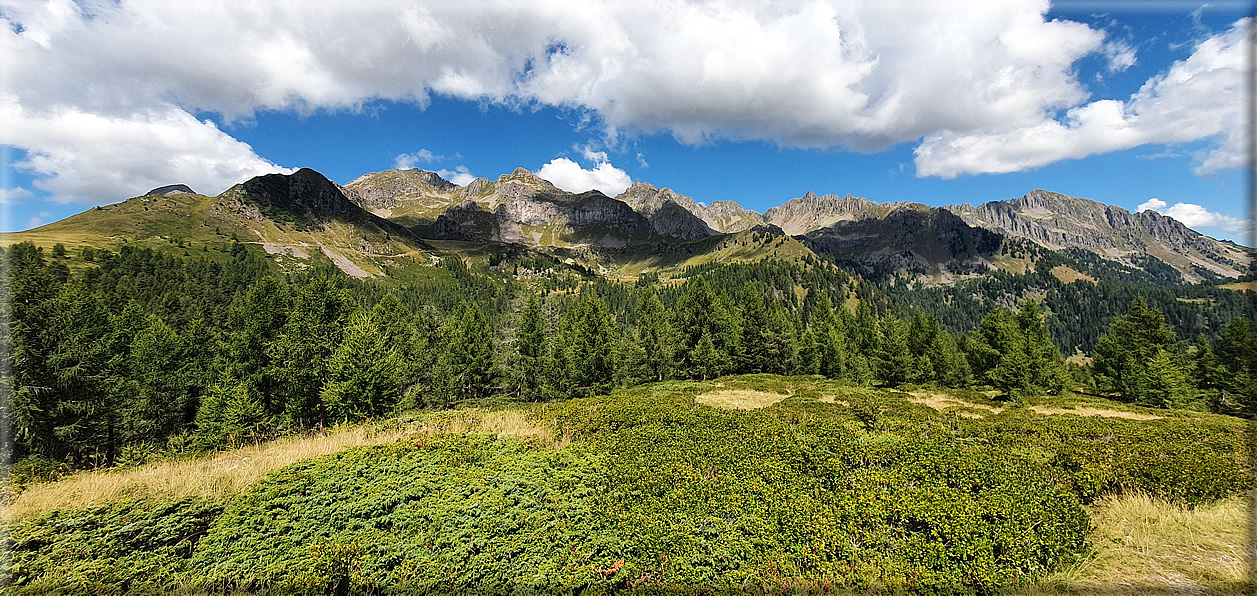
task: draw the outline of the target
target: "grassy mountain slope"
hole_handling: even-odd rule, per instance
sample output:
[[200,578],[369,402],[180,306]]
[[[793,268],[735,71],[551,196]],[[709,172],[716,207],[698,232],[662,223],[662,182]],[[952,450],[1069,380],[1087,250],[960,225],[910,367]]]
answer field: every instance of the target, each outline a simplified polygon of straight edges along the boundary
[[10,242],[31,241],[46,248],[60,242],[72,253],[80,247],[115,248],[123,244],[152,247],[161,250],[198,251],[212,258],[224,258],[233,239],[265,251],[283,271],[300,271],[308,266],[311,255],[322,254],[351,276],[358,278],[383,275],[385,266],[403,266],[415,260],[428,261],[427,244],[400,225],[370,214],[348,200],[336,185],[312,170],[304,169],[293,174],[260,176],[235,186],[214,197],[195,194],[150,195],[129,199],[121,203],[92,209],[63,220],[12,235]]

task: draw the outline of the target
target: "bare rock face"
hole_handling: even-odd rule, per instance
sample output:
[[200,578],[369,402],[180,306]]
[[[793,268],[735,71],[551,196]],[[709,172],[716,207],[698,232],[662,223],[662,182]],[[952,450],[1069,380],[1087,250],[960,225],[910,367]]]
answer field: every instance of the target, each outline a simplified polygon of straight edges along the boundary
[[467,184],[459,193],[463,198],[470,198],[493,191],[493,182],[484,177],[478,177]]
[[745,209],[733,201],[722,200],[709,203],[704,209],[704,220],[712,229],[722,233],[735,233],[752,229],[764,223],[764,216],[757,212]]
[[189,186],[182,184],[174,184],[159,187],[149,191],[143,196],[154,196],[152,195],[168,196],[176,194],[196,194]]
[[806,234],[806,238],[812,246],[865,273],[878,274],[899,270],[924,271],[924,267],[990,256],[999,249],[1003,236],[990,230],[968,225],[959,217],[944,209],[908,203],[897,205],[884,216],[841,220]]
[[574,229],[593,226],[612,228],[623,234],[634,235],[647,232],[649,225],[645,218],[636,212],[624,202],[610,198],[597,191],[589,191],[578,196],[578,200],[568,217],[568,227]]
[[769,209],[764,213],[764,221],[778,226],[788,234],[795,235],[805,234],[843,220],[850,220],[881,216],[888,210],[866,199],[853,196],[849,194],[844,197],[826,194],[818,197],[814,192],[808,191],[804,196],[791,200],[780,206]]
[[1174,267],[1189,281],[1200,280],[1197,266],[1226,277],[1234,277],[1243,273],[1247,255],[1240,247],[1207,237],[1170,218],[1151,211],[1132,213],[1119,207],[1042,190],[1035,190],[1016,199],[986,203],[976,207],[967,204],[946,207],[970,224],[993,229],[1009,236],[1027,239],[1051,249],[1079,248],[1129,264],[1140,257],[1153,256]]
[[431,227],[430,233],[432,238],[476,242],[483,242],[497,239],[498,235],[497,220],[493,213],[485,210],[474,201],[467,201],[451,207],[438,217]]
[[656,209],[648,218],[652,231],[659,236],[687,241],[696,240],[712,236],[717,234],[702,219],[676,203],[668,202]]

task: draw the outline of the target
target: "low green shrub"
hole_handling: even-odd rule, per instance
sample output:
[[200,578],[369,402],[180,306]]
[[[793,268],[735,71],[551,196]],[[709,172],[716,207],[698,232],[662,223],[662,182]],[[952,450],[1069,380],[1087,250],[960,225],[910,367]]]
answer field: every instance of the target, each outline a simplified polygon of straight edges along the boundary
[[4,550],[10,556],[0,559],[0,575],[11,594],[92,593],[96,594],[163,593],[174,591],[185,583],[186,563],[201,538],[222,509],[221,505],[193,499],[176,501],[127,501],[90,509],[55,511],[30,521],[11,524]]

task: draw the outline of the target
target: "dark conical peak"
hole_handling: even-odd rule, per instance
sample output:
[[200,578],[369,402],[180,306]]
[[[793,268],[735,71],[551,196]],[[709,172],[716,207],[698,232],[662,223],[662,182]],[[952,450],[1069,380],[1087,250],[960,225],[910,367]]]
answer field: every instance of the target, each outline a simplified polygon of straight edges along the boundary
[[240,185],[241,189],[255,201],[280,209],[306,212],[322,215],[342,214],[359,209],[344,194],[340,187],[315,170],[303,168],[291,174],[268,174],[253,178]]
[[801,198],[809,200],[815,200],[818,198],[816,194],[811,190],[809,190],[805,195]]
[[145,196],[156,195],[168,196],[168,195],[184,193],[189,194],[195,194],[195,191],[188,186],[183,184],[174,184],[159,187],[151,190],[144,194]]

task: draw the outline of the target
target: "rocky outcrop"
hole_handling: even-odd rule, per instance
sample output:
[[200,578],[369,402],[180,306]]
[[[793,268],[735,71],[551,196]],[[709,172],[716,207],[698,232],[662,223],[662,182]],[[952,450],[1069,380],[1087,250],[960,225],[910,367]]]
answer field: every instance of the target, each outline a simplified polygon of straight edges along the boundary
[[703,219],[712,229],[722,233],[735,233],[748,230],[765,223],[764,216],[757,212],[743,208],[735,202],[720,199],[705,206]]
[[182,184],[174,184],[159,187],[149,191],[143,196],[151,196],[155,195],[164,196],[168,196],[176,194],[196,194],[189,186]]
[[1013,237],[1024,238],[1051,249],[1082,249],[1130,265],[1147,256],[1152,256],[1172,266],[1191,282],[1200,279],[1195,267],[1202,267],[1222,276],[1233,277],[1241,274],[1248,257],[1240,247],[1205,236],[1168,217],[1149,211],[1136,213],[1090,200],[1037,189],[1015,199],[986,203],[976,207],[969,204],[945,207],[972,225],[984,227]]
[[814,250],[827,253],[837,260],[865,273],[874,275],[901,270],[920,272],[931,266],[945,266],[955,261],[967,261],[991,256],[1000,248],[1002,235],[989,230],[968,225],[959,217],[946,210],[915,204],[901,204],[881,218],[871,217],[842,220],[806,234],[805,239]]
[[391,208],[401,201],[420,198],[432,194],[453,191],[460,187],[442,178],[438,173],[424,170],[411,169],[407,170],[394,170],[364,175],[346,185],[346,194],[357,203],[368,209]]
[[804,196],[793,199],[780,206],[768,209],[764,214],[764,221],[778,226],[788,234],[801,235],[827,226],[839,221],[878,217],[888,211],[893,205],[879,205],[863,198],[855,197],[849,194],[843,197],[828,194],[820,196],[809,190]]
[[580,195],[567,220],[569,229],[575,232],[581,228],[594,226],[611,229],[623,235],[631,236],[647,233],[649,225],[645,218],[624,202],[610,198],[597,191],[590,191]]
[[658,236],[687,241],[696,240],[712,236],[717,234],[702,219],[676,203],[668,202],[661,206],[647,217],[652,231]]
[[483,242],[498,239],[497,219],[494,214],[483,209],[480,205],[473,201],[467,201],[451,207],[444,213],[437,218],[430,228],[430,236],[437,239],[454,240],[474,242]]

